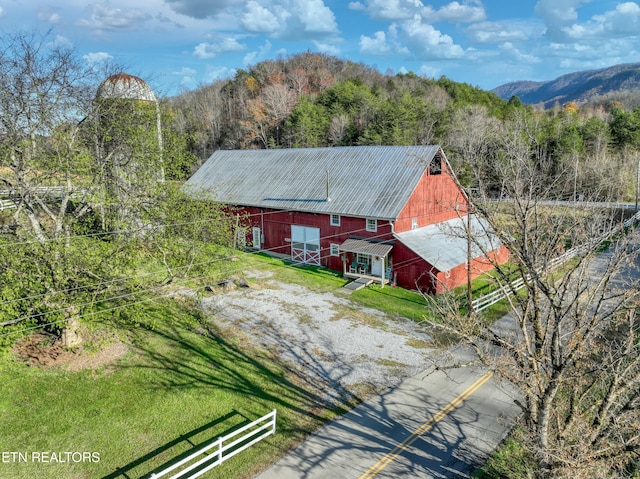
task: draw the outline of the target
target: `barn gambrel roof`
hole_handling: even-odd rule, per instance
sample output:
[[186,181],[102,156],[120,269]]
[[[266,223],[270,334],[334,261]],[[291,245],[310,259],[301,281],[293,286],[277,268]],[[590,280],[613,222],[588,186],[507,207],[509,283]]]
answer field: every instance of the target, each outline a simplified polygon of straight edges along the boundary
[[220,150],[215,152],[186,183],[185,187],[190,194],[199,196],[209,195],[217,201],[235,205],[393,220],[397,218],[423,175],[437,154],[446,163],[446,159],[439,145],[424,146],[368,146],[251,150]]

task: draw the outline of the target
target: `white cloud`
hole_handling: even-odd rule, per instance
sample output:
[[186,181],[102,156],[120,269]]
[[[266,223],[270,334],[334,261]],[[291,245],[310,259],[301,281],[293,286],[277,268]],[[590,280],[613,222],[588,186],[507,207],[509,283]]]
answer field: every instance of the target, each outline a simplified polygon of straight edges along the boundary
[[426,6],[419,0],[365,0],[367,3],[357,2],[353,2],[348,5],[351,10],[364,11],[372,18],[380,20],[398,21],[403,20],[409,20],[417,14],[433,23],[437,22],[470,23],[484,20],[487,17],[481,2],[471,2],[460,3],[456,1],[451,2],[441,7],[437,10],[430,6]]
[[[432,15],[427,18],[432,22],[445,21],[453,23],[473,23],[485,20],[486,16],[484,9],[481,5],[477,6],[466,4],[461,4],[455,0],[434,12],[432,11],[428,13]],[[424,11],[422,16],[426,16]]]
[[173,75],[182,76],[187,76],[192,77],[196,75],[197,71],[195,69],[187,67],[182,67],[181,70],[172,72]]
[[215,43],[204,42],[197,45],[194,49],[193,54],[200,59],[212,59],[223,53],[232,52],[239,52],[247,49],[246,45],[239,43],[236,38],[230,37],[226,37]]
[[508,41],[525,41],[530,38],[539,36],[541,32],[535,31],[537,30],[533,25],[522,22],[508,22],[481,22],[470,26],[465,30],[473,42],[484,44],[491,44],[502,43]]
[[241,21],[243,27],[250,32],[261,33],[272,33],[277,32],[280,27],[280,20],[274,15],[272,11],[260,5],[257,1],[252,0],[247,3],[246,10],[242,16]]
[[266,40],[264,44],[260,46],[258,50],[247,53],[243,58],[242,64],[246,66],[254,64],[258,62],[267,58],[271,51],[272,45],[270,41]]
[[152,15],[135,8],[125,10],[118,8],[112,8],[107,1],[102,3],[95,3],[91,4],[87,7],[90,13],[89,18],[81,19],[76,23],[80,26],[85,27],[100,31],[131,31],[139,29],[140,25],[151,19]]
[[464,55],[464,51],[462,47],[454,43],[453,39],[448,35],[442,33],[434,28],[431,24],[423,23],[422,19],[419,15],[415,15],[411,21],[403,22],[400,26],[401,36],[416,58],[421,60],[432,59],[459,58]]
[[166,2],[172,10],[183,15],[199,19],[211,18],[228,10],[233,8],[242,6],[245,2],[245,0],[166,0]]
[[620,36],[627,35],[634,35],[636,36],[640,34],[640,5],[633,2],[626,2],[617,5],[615,10],[607,12],[602,15],[594,16],[591,23],[591,27],[595,24],[601,26],[600,31],[608,35]]
[[361,34],[359,43],[360,49],[360,53],[367,55],[386,55],[392,52],[392,46],[387,42],[385,33],[383,31],[379,31],[374,34],[374,37],[369,37]]
[[316,39],[337,36],[339,32],[335,16],[332,10],[325,5],[323,0],[280,0],[270,3],[265,0],[250,0],[246,5],[245,9],[241,16],[241,23],[244,29],[252,33],[264,33],[276,38],[287,40]]
[[304,25],[307,32],[337,33],[338,30],[335,16],[330,8],[327,7],[322,0],[294,0],[292,6]]
[[530,64],[541,63],[541,59],[534,55],[522,52],[517,48],[510,42],[506,42],[499,47],[503,55],[503,58],[506,57],[518,63],[524,63],[530,65]]
[[317,50],[320,52],[328,55],[337,56],[340,54],[340,48],[333,43],[326,43],[319,41],[313,41],[313,42]]
[[578,20],[578,13],[577,8],[583,4],[589,2],[589,0],[538,0],[534,10],[543,20],[547,28],[546,34],[551,41],[562,41],[565,37],[563,29],[572,25]]
[[55,9],[51,7],[43,7],[38,10],[37,15],[38,20],[39,20],[52,25],[57,25],[62,23],[62,17],[59,12]]
[[637,36],[640,34],[640,5],[633,2],[625,2],[617,5],[615,9],[599,15],[595,15],[588,21],[584,23],[574,23],[564,26],[560,30],[563,36],[556,35],[555,39],[559,42],[566,41],[585,41],[591,39],[603,38],[608,39],[616,37]]
[[53,43],[56,47],[68,48],[72,48],[73,46],[73,42],[66,37],[61,35],[56,35],[54,40]]
[[205,75],[205,80],[211,82],[221,79],[232,77],[236,74],[236,69],[226,67],[222,66],[223,67],[209,67]]
[[386,20],[403,20],[410,19],[415,13],[419,12],[423,5],[419,0],[367,0],[365,5],[359,2],[349,6],[353,10],[365,10],[371,18]]
[[113,56],[105,52],[92,52],[82,56],[86,63],[92,66],[101,64],[109,61],[113,59]]
[[432,66],[424,65],[422,65],[419,70],[419,74],[427,77],[436,78],[437,74],[438,76],[440,71],[439,69]]
[[193,87],[197,82],[196,78],[197,70],[187,67],[183,67],[178,71],[172,72],[172,75],[180,77],[180,84],[185,87]]
[[6,15],[6,11],[0,6],[0,18],[4,17]]

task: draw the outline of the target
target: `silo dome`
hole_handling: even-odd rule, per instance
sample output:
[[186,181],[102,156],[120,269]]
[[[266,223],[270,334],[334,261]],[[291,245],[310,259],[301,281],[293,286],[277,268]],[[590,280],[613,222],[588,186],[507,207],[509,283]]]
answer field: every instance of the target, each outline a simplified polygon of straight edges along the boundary
[[98,88],[96,97],[106,99],[122,99],[141,100],[145,101],[156,102],[156,98],[152,90],[146,82],[140,78],[126,73],[119,73],[109,77],[102,82]]

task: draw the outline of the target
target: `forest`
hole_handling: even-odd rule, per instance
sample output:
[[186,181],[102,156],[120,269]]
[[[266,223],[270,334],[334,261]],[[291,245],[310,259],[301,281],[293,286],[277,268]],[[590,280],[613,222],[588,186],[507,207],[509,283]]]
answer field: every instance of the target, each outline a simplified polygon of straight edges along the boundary
[[634,198],[640,135],[640,110],[637,106],[638,93],[626,92],[604,98],[595,98],[583,105],[569,103],[541,111],[524,104],[515,96],[507,101],[490,92],[443,77],[435,79],[418,76],[412,73],[391,75],[381,74],[373,68],[321,54],[307,52],[280,59],[261,62],[245,70],[239,70],[233,79],[218,81],[164,100],[164,107],[171,116],[171,127],[179,137],[186,140],[194,162],[177,167],[176,175],[185,178],[216,149],[289,148],[358,145],[394,145],[441,144],[462,183],[471,188],[472,170],[484,169],[490,177],[491,164],[495,162],[509,132],[516,129],[525,131],[530,140],[543,176],[554,186],[552,193],[557,198],[596,197],[628,201]]

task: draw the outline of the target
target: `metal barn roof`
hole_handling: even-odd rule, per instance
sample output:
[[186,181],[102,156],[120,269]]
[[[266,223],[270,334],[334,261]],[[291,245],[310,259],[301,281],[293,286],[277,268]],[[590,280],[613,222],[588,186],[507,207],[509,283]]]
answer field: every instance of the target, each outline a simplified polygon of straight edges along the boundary
[[[366,146],[257,150],[220,150],[215,152],[186,183],[185,188],[193,194],[210,196],[217,201],[238,205],[321,213],[325,213],[393,220],[397,217],[433,158],[441,149],[436,145],[426,146]],[[444,162],[444,154],[440,153]]]
[[[457,217],[447,221],[408,231],[394,234],[396,238],[422,258],[432,265],[439,271],[448,271],[455,267],[467,262],[468,251],[467,232],[467,217]],[[488,223],[475,215],[471,215],[471,232],[473,236],[472,247],[472,257],[475,259],[490,251],[497,249],[501,244],[498,238],[492,231]]]

